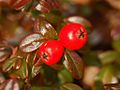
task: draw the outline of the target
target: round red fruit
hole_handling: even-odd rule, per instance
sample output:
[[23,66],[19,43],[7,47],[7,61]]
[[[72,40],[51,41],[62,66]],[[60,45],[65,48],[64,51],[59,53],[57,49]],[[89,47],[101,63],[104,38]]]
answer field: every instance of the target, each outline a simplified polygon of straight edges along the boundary
[[61,58],[64,51],[64,49],[60,42],[56,40],[50,40],[45,42],[40,46],[39,51],[39,53],[42,60],[45,64],[50,65],[57,64],[55,63],[59,62],[60,58]]
[[63,46],[71,50],[77,50],[81,48],[86,44],[88,36],[86,29],[84,28],[85,27],[80,24],[74,23],[70,23],[72,24],[68,24],[63,27],[60,32],[59,37],[60,42],[64,45]]

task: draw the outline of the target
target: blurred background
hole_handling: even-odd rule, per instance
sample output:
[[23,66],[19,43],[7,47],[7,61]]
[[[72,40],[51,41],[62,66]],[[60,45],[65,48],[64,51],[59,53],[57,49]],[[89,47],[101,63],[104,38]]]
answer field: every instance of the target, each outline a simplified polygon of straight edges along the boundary
[[[0,0],[0,43],[6,43],[6,42],[14,46],[18,46],[22,38],[29,34],[33,32],[35,27],[34,28],[35,18],[33,17],[38,17],[38,15],[43,16],[48,20],[58,33],[62,25],[69,22],[75,22],[83,24],[88,30],[89,34],[89,39],[87,45],[81,50],[76,51],[81,57],[85,63],[84,75],[82,79],[80,81],[76,79],[72,82],[83,87],[84,89],[82,90],[103,90],[102,86],[104,86],[106,90],[120,90],[120,37],[120,0],[59,0],[60,4],[60,6],[55,6],[59,8],[59,11],[53,10],[52,12],[52,6],[47,7],[48,4],[40,4],[45,1],[43,0],[35,0],[35,1],[39,1],[40,5],[41,5],[42,9],[38,7],[36,2],[33,5],[32,3],[33,7],[29,5],[25,7],[22,7],[22,9],[14,9],[10,3],[10,0]],[[6,59],[1,59],[3,58],[1,53],[0,54],[0,62],[2,62]],[[51,2],[50,0],[46,0],[46,2]],[[63,80],[64,84],[65,80]],[[0,51],[1,52],[1,48]]]
[[[63,13],[65,17],[72,16],[80,16],[85,18],[90,21],[90,22],[92,25],[94,30],[90,36],[90,42],[95,48],[93,46],[93,49],[99,48],[106,49],[110,49],[111,47],[111,40],[117,38],[119,38],[119,31],[120,9],[120,0],[60,0],[60,2],[62,6],[63,9],[64,7],[64,11]],[[22,27],[20,27],[16,28],[22,30],[22,28],[25,28],[25,30],[30,30],[32,27],[33,26],[28,24],[32,24],[32,20],[30,18],[29,20],[29,15],[28,15],[24,17],[23,14],[21,15],[16,12],[20,12],[19,11],[15,11],[12,9],[9,8],[13,6],[9,4],[10,0],[0,0],[0,22],[2,23],[0,26],[0,33],[5,39],[10,40],[9,36],[10,37],[14,37],[14,35],[18,33],[22,33],[22,31],[20,32],[19,30],[13,29],[17,32],[14,33],[9,33],[10,32],[11,31],[6,29],[11,29],[8,27],[15,28],[14,26],[19,24],[15,21],[18,20],[20,20],[19,23]],[[13,39],[17,39],[22,37],[23,36],[18,37],[18,35]],[[116,34],[113,33],[117,32],[116,33]],[[3,31],[4,29],[4,33]],[[26,17],[28,18],[25,18]],[[14,25],[11,25],[12,24]]]

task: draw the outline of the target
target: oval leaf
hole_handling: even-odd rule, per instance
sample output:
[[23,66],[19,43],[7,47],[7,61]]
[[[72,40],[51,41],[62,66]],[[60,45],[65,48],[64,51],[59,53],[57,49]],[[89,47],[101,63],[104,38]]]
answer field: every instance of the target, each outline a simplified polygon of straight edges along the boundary
[[58,8],[60,5],[58,1],[59,0],[40,0],[39,3],[35,8],[39,11],[43,13],[48,13],[54,8]]
[[36,19],[34,27],[34,31],[42,34],[45,38],[50,39],[55,39],[57,37],[57,33],[51,24],[44,20],[45,19],[39,18],[41,19]]
[[14,79],[10,79],[8,80],[2,84],[4,86],[0,89],[3,90],[20,90],[20,87],[18,81]]
[[32,69],[32,79],[34,77],[40,72],[41,66],[33,66]]
[[26,78],[28,73],[27,63],[24,58],[23,60],[22,58],[22,63],[20,68],[18,70],[14,70],[9,74],[13,74],[14,77],[14,75],[19,77],[23,79],[25,79]]
[[49,2],[48,4],[45,0],[40,0],[40,3],[35,7],[36,9],[37,10],[43,13],[49,13],[51,9],[50,4],[49,6]]
[[32,1],[33,0],[23,0],[25,1],[21,0],[11,0],[9,4],[11,6],[17,10],[20,10],[21,9],[26,5]]
[[97,54],[98,53],[91,51],[93,52],[85,52],[84,56],[83,57],[83,58],[85,62],[88,66],[96,66],[101,67],[102,65],[102,64]]
[[98,56],[100,59],[103,65],[104,64],[108,64],[113,62],[118,59],[119,59],[119,54],[117,52],[113,51],[105,51],[107,52],[100,53]]
[[59,88],[61,89],[59,90],[83,90],[81,87],[75,84],[69,83],[65,84]]
[[23,58],[19,57],[12,57],[14,58],[10,58],[5,61],[2,67],[2,70],[5,72],[7,72],[11,70],[14,66],[17,60],[21,60]]
[[59,80],[60,79],[61,84],[65,83],[69,83],[73,81],[73,79],[70,73],[65,69],[61,71],[58,73]]
[[2,62],[8,58],[9,58],[12,53],[12,49],[8,47],[1,45],[0,46],[0,62]]
[[37,33],[33,33],[27,36],[21,41],[20,46],[19,46],[22,51],[25,52],[30,52],[34,51],[40,47],[41,44],[42,46],[42,42],[43,43],[45,39],[41,34]]
[[80,56],[75,52],[66,50],[66,52],[64,56],[65,56],[65,59],[63,63],[68,70],[73,76],[73,77],[77,79],[81,79],[83,75],[84,65],[84,64]]
[[63,20],[67,23],[77,23],[81,24],[85,27],[87,27],[85,28],[89,31],[87,32],[91,32],[92,28],[92,24],[86,19],[82,17],[78,16],[72,16],[67,18],[66,18]]
[[108,67],[103,67],[99,73],[98,74],[96,78],[98,80],[102,81],[103,84],[105,84],[114,83],[112,82],[116,83],[117,81],[116,76],[115,78],[112,70],[114,68],[111,66],[106,66]]

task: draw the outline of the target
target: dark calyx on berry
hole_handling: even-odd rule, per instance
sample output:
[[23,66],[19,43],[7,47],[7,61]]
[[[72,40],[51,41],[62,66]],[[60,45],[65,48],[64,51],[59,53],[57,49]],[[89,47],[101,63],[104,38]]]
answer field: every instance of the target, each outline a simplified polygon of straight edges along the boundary
[[80,29],[77,33],[77,37],[80,39],[83,39],[85,35],[85,33],[81,30]]

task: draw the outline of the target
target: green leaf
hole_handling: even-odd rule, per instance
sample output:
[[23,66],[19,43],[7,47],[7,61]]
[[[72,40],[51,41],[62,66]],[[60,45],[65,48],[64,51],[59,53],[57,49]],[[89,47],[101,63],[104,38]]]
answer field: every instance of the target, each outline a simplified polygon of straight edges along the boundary
[[47,85],[51,85],[49,86],[53,85],[57,85],[59,82],[58,83],[57,71],[54,69],[48,66],[43,64],[42,66],[41,73],[45,78],[44,79],[45,82],[43,82]]
[[10,58],[6,60],[2,66],[3,71],[6,72],[10,71],[13,67],[18,59],[21,59],[21,57],[12,57],[14,58]]
[[119,54],[117,52],[113,51],[107,51],[102,53],[101,53],[98,55],[103,65],[104,64],[108,64],[113,62],[119,58]]
[[112,66],[106,66],[105,68],[104,66],[98,74],[96,78],[96,80],[102,81],[102,83],[107,84],[107,83],[111,83],[112,80],[114,76],[112,70]]
[[34,77],[40,72],[41,66],[33,66],[32,69],[32,79]]
[[74,78],[79,79],[81,79],[83,75],[84,64],[81,58],[76,52],[72,51],[66,50],[64,57],[65,55],[65,59],[63,63],[67,70],[72,74]]
[[115,50],[119,52],[120,52],[120,40],[114,40],[113,42],[112,40],[112,45]]
[[32,10],[31,12],[33,17],[38,17],[40,14],[40,12],[36,10]]
[[83,90],[81,87],[75,84],[71,83],[69,83],[62,85],[60,88],[60,90]]
[[50,87],[35,87],[35,86],[30,89],[32,90],[54,90]]
[[29,74],[30,78],[34,78],[35,76],[39,74],[41,67],[41,66],[43,63],[38,53],[38,51],[37,51],[34,53],[28,54],[30,55],[29,60],[30,61],[32,62],[29,62],[29,72],[30,76]]
[[13,70],[13,71],[9,73],[11,74],[15,75],[14,74],[18,76],[23,79],[25,79],[27,75],[28,72],[27,63],[25,60],[24,58],[22,61],[21,67],[17,70]]
[[86,64],[90,66],[97,66],[101,67],[101,63],[100,60],[97,55],[96,52],[87,52],[89,53],[85,53],[83,57]]
[[61,20],[62,22],[62,16],[61,12],[57,9],[53,9],[50,13],[44,14],[46,19],[48,20],[46,21],[48,21],[54,25],[60,26],[58,25],[62,23]]
[[29,11],[31,9],[34,2],[33,1],[29,3],[24,7],[25,12],[26,11]]
[[102,81],[98,80],[97,81],[96,79],[95,84],[96,89],[94,90],[104,90],[104,87]]
[[58,73],[58,78],[59,76],[60,82],[61,84],[66,83],[74,82],[73,81],[73,79],[70,73],[65,69],[63,70]]
[[118,63],[114,63],[116,64],[112,64],[112,71],[113,75],[119,78],[120,74],[120,64]]

